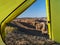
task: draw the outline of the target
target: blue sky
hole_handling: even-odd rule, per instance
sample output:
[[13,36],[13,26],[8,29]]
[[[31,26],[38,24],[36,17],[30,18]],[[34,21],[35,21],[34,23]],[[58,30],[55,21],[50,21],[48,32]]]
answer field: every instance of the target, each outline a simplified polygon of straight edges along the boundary
[[36,0],[36,2],[32,5],[24,12],[19,16],[18,17],[18,18],[27,17],[46,17],[46,2],[45,1],[47,0]]

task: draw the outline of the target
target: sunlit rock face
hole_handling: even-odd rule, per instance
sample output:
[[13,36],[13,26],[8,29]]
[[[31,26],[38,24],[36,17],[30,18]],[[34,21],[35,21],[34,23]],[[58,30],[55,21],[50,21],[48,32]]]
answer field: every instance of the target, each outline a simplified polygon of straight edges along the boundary
[[[43,18],[17,18],[11,22],[15,22],[13,21],[18,22],[19,22],[28,27],[31,28],[31,27],[34,28],[32,26],[36,27],[33,29],[40,31],[44,32],[42,33],[47,33],[48,28],[47,23],[47,18],[45,17],[41,17]],[[27,25],[28,25],[29,26],[27,26]]]

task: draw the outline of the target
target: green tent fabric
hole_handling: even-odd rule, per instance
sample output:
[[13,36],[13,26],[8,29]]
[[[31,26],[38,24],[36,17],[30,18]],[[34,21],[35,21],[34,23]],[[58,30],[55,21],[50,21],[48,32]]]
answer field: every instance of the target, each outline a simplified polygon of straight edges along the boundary
[[[34,0],[3,0],[5,1],[1,0],[0,1],[0,19],[1,31],[1,35],[3,40],[4,40],[5,34],[4,27],[5,29],[6,23],[8,23],[15,18],[20,14],[26,10],[31,4],[34,4],[32,3],[36,1]],[[1,37],[0,40],[1,42]]]
[[60,43],[60,34],[59,36],[60,32],[60,26],[59,28],[60,24],[60,20],[59,22],[60,16],[60,0],[50,0],[51,13],[51,21],[52,33],[53,37],[51,38],[54,38],[55,41]]
[[59,28],[60,24],[60,19],[59,21],[60,17],[60,0],[45,0],[47,1],[47,5],[45,6],[47,6],[47,10],[48,20],[51,21],[50,25],[48,24],[50,28],[49,31],[49,35],[51,39],[59,43],[60,43],[60,34],[59,36],[60,32],[60,26]]
[[0,1],[0,24],[2,21],[3,20],[14,10],[26,0],[3,0],[5,1],[1,0]]
[[5,45],[2,40],[1,38],[1,34],[0,36],[0,45]]

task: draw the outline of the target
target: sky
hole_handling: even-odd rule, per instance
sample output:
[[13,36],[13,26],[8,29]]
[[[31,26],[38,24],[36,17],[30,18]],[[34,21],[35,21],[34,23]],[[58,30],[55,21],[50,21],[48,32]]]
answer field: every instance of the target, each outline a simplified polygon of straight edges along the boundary
[[45,1],[47,0],[35,0],[37,1],[33,4],[26,10],[21,14],[20,13],[20,17],[19,15],[18,18],[29,17],[46,17],[46,2]]

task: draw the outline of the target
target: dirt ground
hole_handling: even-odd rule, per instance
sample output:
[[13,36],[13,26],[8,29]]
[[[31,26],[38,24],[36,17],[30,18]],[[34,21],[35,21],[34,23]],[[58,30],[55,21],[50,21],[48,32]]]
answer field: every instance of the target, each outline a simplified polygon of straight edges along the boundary
[[[18,30],[14,30],[13,32],[7,34],[5,40],[6,45],[60,45],[60,44],[57,43],[49,39],[47,34],[43,35],[44,34],[36,35],[35,34],[39,34],[39,32],[35,32],[34,34],[33,30],[32,32],[28,31],[28,33],[25,31],[26,32]],[[34,35],[31,35],[32,34]]]

